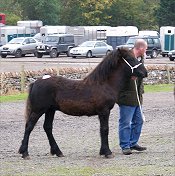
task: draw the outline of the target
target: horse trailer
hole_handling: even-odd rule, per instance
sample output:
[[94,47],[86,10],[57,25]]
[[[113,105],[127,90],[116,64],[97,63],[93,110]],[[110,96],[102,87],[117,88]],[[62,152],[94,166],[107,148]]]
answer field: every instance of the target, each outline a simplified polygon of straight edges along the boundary
[[31,30],[33,29],[17,26],[3,26],[5,27],[0,27],[0,45],[4,45],[10,41],[12,39],[18,37],[30,37],[34,35],[35,34],[35,30]]
[[75,45],[77,46],[82,43],[89,40],[101,40],[106,41],[106,32],[109,27],[110,26],[44,26],[40,28],[40,33],[43,41],[47,35],[56,34],[73,34],[74,36]]
[[164,58],[167,54],[168,56],[168,52],[175,49],[175,27],[171,26],[164,26],[160,27],[160,38],[162,49],[162,55]]
[[139,31],[138,32],[138,28],[135,26],[119,26],[115,27],[111,27],[107,29],[106,34],[107,40],[107,44],[111,45],[115,49],[117,46],[125,44],[129,38],[129,37],[133,36],[137,36]]

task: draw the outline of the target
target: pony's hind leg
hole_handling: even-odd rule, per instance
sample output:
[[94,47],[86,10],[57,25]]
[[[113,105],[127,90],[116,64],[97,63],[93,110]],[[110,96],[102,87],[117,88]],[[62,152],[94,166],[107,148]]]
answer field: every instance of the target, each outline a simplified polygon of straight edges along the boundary
[[18,152],[21,154],[22,154],[22,158],[27,159],[29,159],[28,148],[29,138],[30,134],[34,128],[34,127],[38,120],[42,115],[43,113],[38,114],[33,112],[32,112],[29,117],[28,121],[26,122],[24,135],[21,146],[20,147]]
[[45,119],[43,127],[47,135],[51,149],[50,150],[51,154],[54,155],[56,154],[58,157],[62,157],[64,156],[58,146],[53,136],[52,130],[53,128],[53,121],[55,113],[55,110],[51,109],[49,109],[45,114]]

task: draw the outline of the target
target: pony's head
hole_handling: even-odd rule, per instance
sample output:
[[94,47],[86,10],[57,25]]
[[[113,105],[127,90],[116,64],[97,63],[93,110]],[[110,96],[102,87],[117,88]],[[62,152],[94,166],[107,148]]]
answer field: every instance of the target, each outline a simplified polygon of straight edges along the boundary
[[120,56],[120,62],[123,62],[125,66],[125,68],[123,69],[125,69],[128,76],[133,76],[140,77],[142,78],[147,77],[147,71],[145,67],[142,62],[138,61],[135,57],[133,51],[126,48],[118,48],[118,52]]

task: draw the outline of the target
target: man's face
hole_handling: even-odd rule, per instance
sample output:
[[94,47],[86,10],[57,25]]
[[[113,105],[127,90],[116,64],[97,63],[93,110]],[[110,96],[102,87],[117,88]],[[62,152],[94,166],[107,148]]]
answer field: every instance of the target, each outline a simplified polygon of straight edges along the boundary
[[139,56],[142,57],[143,57],[146,52],[147,48],[148,47],[143,47],[139,49]]

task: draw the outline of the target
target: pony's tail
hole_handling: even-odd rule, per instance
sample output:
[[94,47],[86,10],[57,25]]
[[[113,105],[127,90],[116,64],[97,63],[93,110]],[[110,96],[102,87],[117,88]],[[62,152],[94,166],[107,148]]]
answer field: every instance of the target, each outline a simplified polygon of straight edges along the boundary
[[27,123],[31,114],[32,109],[31,104],[30,96],[32,89],[32,88],[34,84],[35,83],[31,83],[29,86],[28,97],[27,98],[25,112],[25,117],[26,123]]

